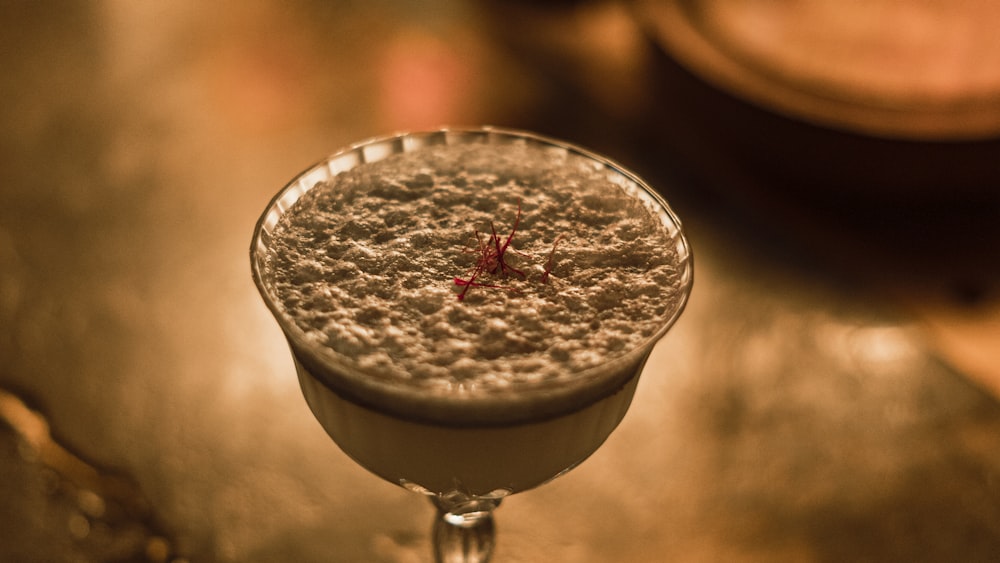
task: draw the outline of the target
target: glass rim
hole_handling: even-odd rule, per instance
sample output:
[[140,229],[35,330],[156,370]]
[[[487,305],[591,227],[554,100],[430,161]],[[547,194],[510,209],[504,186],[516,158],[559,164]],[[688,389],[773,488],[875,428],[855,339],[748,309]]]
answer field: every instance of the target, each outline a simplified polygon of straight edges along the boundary
[[[371,138],[351,144],[314,163],[298,174],[273,196],[256,222],[250,248],[251,272],[258,291],[282,330],[297,360],[314,377],[345,399],[400,418],[445,425],[488,426],[543,420],[578,410],[616,392],[638,373],[652,348],[676,322],[685,308],[693,285],[693,256],[679,219],[663,197],[637,175],[610,159],[568,142],[521,130],[484,126],[400,132]],[[518,384],[517,394],[504,393],[502,389],[460,394],[432,392],[375,377],[326,346],[313,342],[283,309],[266,284],[263,265],[271,233],[281,216],[315,185],[350,169],[394,155],[437,144],[493,143],[517,140],[562,150],[591,160],[635,185],[645,207],[658,216],[674,242],[679,259],[678,266],[681,279],[676,303],[654,334],[629,351],[592,367],[544,381]]]

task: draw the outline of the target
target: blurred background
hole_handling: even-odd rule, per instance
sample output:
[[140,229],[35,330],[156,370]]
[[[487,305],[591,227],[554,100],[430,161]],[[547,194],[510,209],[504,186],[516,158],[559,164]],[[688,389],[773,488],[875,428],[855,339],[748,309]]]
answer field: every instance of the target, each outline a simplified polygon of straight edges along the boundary
[[143,2],[106,0],[91,2],[3,2],[0,6],[0,539],[2,561],[430,561],[430,504],[359,469],[328,439],[302,400],[287,348],[250,280],[248,249],[254,223],[268,201],[298,171],[348,143],[397,130],[486,123],[538,131],[600,151],[641,174],[665,196],[683,220],[696,255],[696,284],[687,313],[653,353],[628,416],[602,449],[577,469],[547,485],[506,500],[499,511],[497,561],[995,561],[1000,549],[1000,40],[1000,7],[985,1],[688,0],[507,2],[480,0]]

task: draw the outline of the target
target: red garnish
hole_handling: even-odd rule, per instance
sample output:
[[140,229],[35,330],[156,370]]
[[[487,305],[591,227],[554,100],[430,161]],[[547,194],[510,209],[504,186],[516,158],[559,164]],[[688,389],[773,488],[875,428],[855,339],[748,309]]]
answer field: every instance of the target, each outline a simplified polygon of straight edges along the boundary
[[548,278],[550,274],[553,264],[554,253],[559,242],[562,240],[563,236],[561,233],[553,242],[552,250],[550,252],[545,266],[544,271],[540,278],[542,283],[548,283]]
[[506,262],[506,253],[510,246],[510,244],[519,225],[522,213],[521,208],[521,201],[519,198],[517,212],[513,226],[502,246],[498,237],[493,223],[490,224],[492,233],[491,240],[496,250],[492,257],[492,267],[489,273],[497,274],[506,277],[508,273],[513,273],[524,279],[526,275],[521,271],[512,267]]
[[454,278],[454,284],[464,287],[458,295],[458,300],[463,300],[470,287],[477,286],[512,290],[512,288],[491,284],[482,284],[475,281],[484,272],[505,277],[510,273],[518,275],[523,279],[525,277],[524,273],[507,263],[506,256],[508,250],[512,250],[510,246],[520,222],[522,212],[520,199],[517,212],[513,226],[509,234],[502,243],[500,238],[492,221],[490,222],[491,233],[488,240],[484,240],[482,234],[477,230],[475,234],[477,248],[470,250],[478,255],[475,267],[470,271],[468,279]]
[[[482,287],[518,291],[514,288],[501,285],[482,283],[476,281],[482,274],[486,273],[506,279],[508,275],[512,274],[524,279],[528,278],[524,272],[510,265],[507,261],[507,251],[523,256],[527,256],[511,247],[514,236],[519,226],[522,215],[521,200],[519,199],[516,217],[510,232],[503,241],[498,234],[492,220],[490,224],[491,235],[485,240],[482,232],[475,231],[475,239],[476,247],[468,249],[468,252],[477,254],[476,264],[470,271],[467,279],[457,277],[453,279],[455,285],[463,287],[457,297],[462,302],[470,287]],[[542,283],[547,283],[553,264],[554,253],[557,245],[562,238],[561,234],[554,242],[541,278]]]

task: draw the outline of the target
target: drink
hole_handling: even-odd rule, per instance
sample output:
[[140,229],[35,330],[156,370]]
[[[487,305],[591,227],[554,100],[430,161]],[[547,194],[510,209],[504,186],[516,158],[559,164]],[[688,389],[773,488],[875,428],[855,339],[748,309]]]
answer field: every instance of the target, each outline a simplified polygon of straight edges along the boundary
[[677,221],[665,204],[629,173],[579,149],[527,134],[487,129],[413,134],[371,141],[340,153],[310,169],[279,193],[259,223],[252,253],[255,279],[290,342],[304,396],[322,425],[347,454],[376,474],[401,485],[432,494],[495,498],[540,484],[582,461],[600,446],[626,413],[645,357],[681,312],[691,285],[691,257]]

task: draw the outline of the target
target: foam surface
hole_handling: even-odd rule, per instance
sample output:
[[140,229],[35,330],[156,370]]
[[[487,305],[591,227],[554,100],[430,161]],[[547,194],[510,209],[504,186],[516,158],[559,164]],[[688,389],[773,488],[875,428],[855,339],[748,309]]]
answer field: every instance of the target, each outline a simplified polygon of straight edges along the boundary
[[[678,300],[683,299],[679,260],[672,236],[648,204],[625,192],[641,190],[616,172],[564,150],[519,142],[507,144],[440,145],[422,148],[358,166],[310,189],[278,221],[265,262],[265,284],[310,340],[333,349],[373,378],[419,389],[476,393],[515,389],[518,384],[561,377],[605,363],[648,342],[676,310]],[[469,280],[478,258],[476,232],[488,240],[492,222],[502,244],[514,226],[520,205],[521,217],[505,257],[526,276],[481,274],[474,281],[503,288],[472,286],[461,301],[455,278]],[[542,280],[551,253],[551,275]]]

